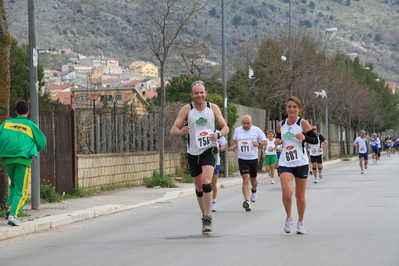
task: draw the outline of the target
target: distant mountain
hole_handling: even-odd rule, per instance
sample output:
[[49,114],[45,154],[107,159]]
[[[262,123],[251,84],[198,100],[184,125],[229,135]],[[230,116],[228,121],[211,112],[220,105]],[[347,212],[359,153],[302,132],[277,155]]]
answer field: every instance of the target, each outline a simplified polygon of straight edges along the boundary
[[[139,8],[139,0],[35,0],[37,48],[68,48],[86,55],[102,55],[119,59],[122,65],[127,65],[136,60],[153,60],[152,56],[141,51],[137,41],[137,33],[141,31],[144,20]],[[347,53],[358,53],[362,63],[370,62],[374,64],[376,72],[387,81],[399,82],[399,56],[398,52],[399,34],[399,0],[320,0],[316,1],[300,0],[291,0],[291,23],[293,32],[302,26],[319,34],[324,45],[324,29],[334,27],[339,30],[328,38],[328,50],[339,49]],[[272,36],[288,30],[288,14],[289,0],[226,0],[226,19],[227,49],[229,54],[233,51],[235,46],[252,39],[261,39],[265,34]],[[203,25],[204,35],[212,33],[212,41],[207,59],[221,62],[221,1],[211,1],[205,10],[196,16],[199,23]],[[17,0],[5,0],[11,35],[28,42],[28,22],[27,1]],[[183,33],[190,36],[190,29]]]

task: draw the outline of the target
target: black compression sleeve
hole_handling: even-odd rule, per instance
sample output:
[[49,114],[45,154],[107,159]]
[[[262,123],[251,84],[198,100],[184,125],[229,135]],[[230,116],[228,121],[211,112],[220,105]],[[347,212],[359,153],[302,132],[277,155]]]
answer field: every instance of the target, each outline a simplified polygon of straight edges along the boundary
[[305,137],[305,141],[308,143],[313,144],[318,144],[318,140],[316,135],[313,130],[309,130],[311,131],[306,132],[306,135],[304,132]]

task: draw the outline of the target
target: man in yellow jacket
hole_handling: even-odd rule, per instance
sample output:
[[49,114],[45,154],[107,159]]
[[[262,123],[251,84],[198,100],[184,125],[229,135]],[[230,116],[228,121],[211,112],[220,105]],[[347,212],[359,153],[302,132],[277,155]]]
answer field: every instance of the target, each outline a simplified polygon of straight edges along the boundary
[[17,226],[21,223],[16,219],[22,210],[28,197],[28,187],[30,178],[32,159],[33,156],[37,156],[38,152],[43,151],[46,144],[46,137],[35,123],[28,118],[29,112],[29,103],[25,101],[16,101],[15,108],[17,117],[5,121],[0,127],[0,156],[10,179],[9,194],[7,202],[8,210],[6,218],[9,225]]

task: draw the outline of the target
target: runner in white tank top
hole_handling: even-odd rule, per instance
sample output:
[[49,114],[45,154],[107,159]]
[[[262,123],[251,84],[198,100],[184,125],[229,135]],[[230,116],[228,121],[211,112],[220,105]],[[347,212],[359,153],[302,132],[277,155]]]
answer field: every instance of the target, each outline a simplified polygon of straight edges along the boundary
[[[215,140],[229,133],[229,129],[224,119],[218,106],[214,104],[208,103],[205,100],[207,92],[203,81],[196,81],[192,84],[190,93],[194,102],[190,104],[183,106],[178,115],[170,131],[171,135],[180,135],[189,134],[188,142],[188,161],[191,175],[194,180],[195,188],[198,202],[202,215],[202,233],[205,235],[212,233],[212,228],[213,220],[211,216],[212,190],[212,186],[211,182],[214,170],[215,160],[212,153],[212,148],[215,144]],[[215,128],[214,124],[215,120],[221,128],[219,132],[215,132]],[[188,125],[181,127],[187,121]]]
[[[317,143],[317,139],[309,123],[298,116],[302,108],[301,103],[297,97],[291,96],[286,103],[286,110],[288,118],[280,122],[277,127],[276,145],[283,144],[283,149],[280,158],[279,168],[280,180],[282,188],[283,199],[283,203],[287,216],[284,229],[285,233],[291,233],[293,224],[292,205],[292,197],[295,190],[297,208],[298,212],[297,234],[302,234],[306,233],[304,225],[304,217],[306,206],[305,194],[307,181],[308,169],[308,157],[305,148],[304,141],[313,144]],[[293,184],[295,179],[295,189]]]

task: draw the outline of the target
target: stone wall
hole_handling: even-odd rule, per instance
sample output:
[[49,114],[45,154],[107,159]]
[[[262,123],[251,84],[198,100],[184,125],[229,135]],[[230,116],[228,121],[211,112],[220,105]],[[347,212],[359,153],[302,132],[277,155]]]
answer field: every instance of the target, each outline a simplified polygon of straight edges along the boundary
[[[159,152],[144,152],[142,153],[101,154],[85,155],[78,155],[78,186],[86,189],[93,188],[97,188],[102,186],[123,184],[142,185],[144,184],[144,179],[152,177],[153,171],[159,171]],[[165,175],[170,174],[175,174],[177,169],[182,169],[183,158],[183,154],[179,153],[165,153],[165,161],[164,165],[165,169]],[[237,156],[236,153],[229,151],[229,165],[234,166],[238,168]]]
[[[121,184],[144,185],[144,178],[150,178],[155,170],[159,172],[159,152],[144,152],[142,153],[103,154],[83,155],[79,154],[77,162],[78,171],[78,186],[82,188],[92,188],[110,185]],[[165,153],[164,164],[164,174],[175,174],[177,168],[182,168],[182,153]]]

